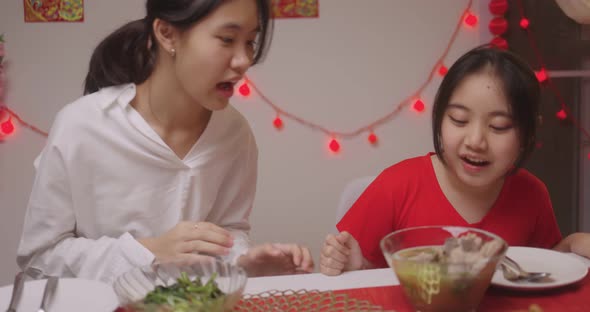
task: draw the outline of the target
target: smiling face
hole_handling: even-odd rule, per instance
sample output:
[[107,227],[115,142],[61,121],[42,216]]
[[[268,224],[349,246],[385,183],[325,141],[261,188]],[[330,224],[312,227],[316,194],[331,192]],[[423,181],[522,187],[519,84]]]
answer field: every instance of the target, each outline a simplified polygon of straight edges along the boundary
[[480,71],[466,76],[457,86],[451,96],[447,107],[442,118],[441,131],[442,156],[447,169],[454,177],[463,184],[470,187],[484,187],[501,183],[506,175],[514,166],[520,154],[520,145],[519,133],[512,114],[510,105],[503,89],[503,85],[492,70],[484,68]]
[[259,30],[258,8],[255,0],[230,0],[222,4],[213,12],[195,25],[180,34],[179,41],[176,46],[175,65],[176,76],[182,88],[193,100],[209,110],[218,110],[226,107],[230,98],[233,94],[234,86],[241,79],[252,64],[256,48],[255,43]]

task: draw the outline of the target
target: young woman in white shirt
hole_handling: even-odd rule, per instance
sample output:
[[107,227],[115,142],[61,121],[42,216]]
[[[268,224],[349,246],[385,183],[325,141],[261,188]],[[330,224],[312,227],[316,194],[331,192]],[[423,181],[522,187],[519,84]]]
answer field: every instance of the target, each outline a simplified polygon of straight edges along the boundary
[[249,67],[261,60],[268,45],[272,28],[269,0],[146,0],[147,17],[131,22],[117,30],[101,42],[93,53],[85,83],[85,96],[66,106],[58,113],[46,145],[36,162],[37,173],[27,211],[17,261],[22,268],[33,267],[48,275],[88,278],[111,282],[119,275],[136,266],[148,265],[154,261],[190,263],[202,255],[219,256],[243,266],[250,276],[282,274],[314,270],[309,249],[295,244],[264,244],[250,247],[248,243],[249,217],[255,193],[257,173],[257,146],[247,121],[228,103],[236,83],[241,80]]

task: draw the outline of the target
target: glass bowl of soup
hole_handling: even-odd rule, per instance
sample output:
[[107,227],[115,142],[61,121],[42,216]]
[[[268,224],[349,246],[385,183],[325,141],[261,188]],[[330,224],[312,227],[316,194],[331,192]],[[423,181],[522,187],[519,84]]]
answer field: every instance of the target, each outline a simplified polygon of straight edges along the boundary
[[390,267],[394,270],[406,297],[416,310],[421,312],[442,311],[475,311],[489,286],[497,265],[504,255],[508,247],[507,243],[500,237],[492,233],[474,228],[450,226],[424,226],[404,229],[390,233],[381,240],[380,247]]

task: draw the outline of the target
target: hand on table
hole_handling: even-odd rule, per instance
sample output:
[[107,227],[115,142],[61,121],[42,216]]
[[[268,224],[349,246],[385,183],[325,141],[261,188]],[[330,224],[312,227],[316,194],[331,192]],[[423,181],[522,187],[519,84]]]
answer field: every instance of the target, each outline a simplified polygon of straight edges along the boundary
[[266,244],[258,245],[250,248],[247,252],[238,259],[238,265],[242,266],[247,272],[249,277],[277,275],[293,274],[298,273],[308,273],[313,272],[314,266],[313,260],[310,252],[308,248],[295,244],[284,244],[280,243],[272,244],[268,243]]

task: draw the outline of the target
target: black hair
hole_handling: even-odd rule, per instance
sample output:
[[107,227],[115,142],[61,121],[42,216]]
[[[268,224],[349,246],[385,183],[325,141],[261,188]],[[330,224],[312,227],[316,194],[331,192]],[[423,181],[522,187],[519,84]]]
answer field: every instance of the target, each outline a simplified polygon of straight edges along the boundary
[[461,82],[468,77],[489,68],[502,85],[504,93],[509,104],[515,125],[518,129],[521,151],[515,163],[513,172],[520,168],[533,151],[535,143],[537,120],[539,112],[540,88],[539,83],[532,69],[520,58],[511,52],[488,45],[484,45],[475,48],[463,55],[451,66],[440,85],[435,98],[432,113],[432,126],[434,146],[438,158],[444,163],[441,135],[442,121],[452,95]]
[[[127,83],[139,84],[145,81],[152,73],[158,50],[152,27],[153,22],[157,18],[169,23],[181,30],[186,30],[210,14],[228,0],[147,0],[146,5],[147,14],[145,18],[127,23],[108,36],[97,46],[92,55],[84,85],[84,94],[93,93],[102,88]],[[272,22],[270,6],[270,0],[255,0],[258,8],[259,36],[256,50],[253,59],[253,65],[262,60],[268,48],[272,34]]]

